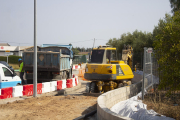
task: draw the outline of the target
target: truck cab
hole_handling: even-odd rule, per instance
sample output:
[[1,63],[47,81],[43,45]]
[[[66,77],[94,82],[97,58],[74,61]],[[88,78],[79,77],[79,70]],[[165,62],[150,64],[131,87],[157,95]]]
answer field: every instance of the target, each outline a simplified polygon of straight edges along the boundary
[[8,87],[12,87],[17,85],[20,84],[21,84],[21,80],[19,76],[17,76],[15,72],[11,71],[8,67],[0,63],[0,89]]

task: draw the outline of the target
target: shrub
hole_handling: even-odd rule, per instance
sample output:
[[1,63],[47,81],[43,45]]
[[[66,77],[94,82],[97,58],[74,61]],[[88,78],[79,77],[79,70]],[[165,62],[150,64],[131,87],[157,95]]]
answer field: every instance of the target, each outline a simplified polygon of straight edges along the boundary
[[[13,64],[18,64],[18,59],[23,57],[19,56],[16,56],[12,55],[8,57],[8,63]],[[7,61],[7,57],[5,56],[0,56],[0,61],[5,61],[6,62]]]

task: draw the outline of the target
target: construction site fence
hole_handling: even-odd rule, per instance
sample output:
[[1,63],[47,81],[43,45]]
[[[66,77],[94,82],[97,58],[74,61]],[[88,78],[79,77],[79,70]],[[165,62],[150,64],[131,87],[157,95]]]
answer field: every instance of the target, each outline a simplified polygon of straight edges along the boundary
[[89,60],[89,55],[75,55],[73,60],[73,64],[78,64],[87,63]]
[[142,99],[150,100],[148,101],[154,102],[154,100],[163,102],[169,101],[173,103],[174,105],[178,105],[177,104],[180,99],[180,92],[179,90],[172,92],[169,95],[168,92],[169,88],[168,87],[164,89],[159,89],[159,85],[161,84],[161,81],[163,77],[163,71],[159,72],[158,67],[159,69],[158,59],[155,55],[155,50],[154,52],[152,48],[152,51],[146,47],[144,48],[143,63],[143,70],[142,74],[143,76],[143,80],[142,85],[144,84],[144,87],[142,86],[142,92],[146,95],[142,96]]

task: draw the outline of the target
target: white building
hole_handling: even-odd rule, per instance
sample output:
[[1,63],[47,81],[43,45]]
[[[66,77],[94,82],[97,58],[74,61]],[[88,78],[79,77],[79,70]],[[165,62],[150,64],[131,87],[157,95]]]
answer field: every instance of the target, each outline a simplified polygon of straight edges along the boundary
[[33,47],[31,46],[11,46],[7,43],[0,43],[0,56],[5,56],[5,52],[7,52],[8,51],[13,53],[13,55],[20,56],[22,56],[22,53],[25,48]]

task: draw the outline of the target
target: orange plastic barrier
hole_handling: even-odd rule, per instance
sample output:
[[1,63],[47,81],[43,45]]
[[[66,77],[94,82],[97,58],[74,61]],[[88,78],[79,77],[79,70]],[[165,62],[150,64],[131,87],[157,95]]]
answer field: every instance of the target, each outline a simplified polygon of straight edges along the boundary
[[9,88],[2,88],[1,91],[0,99],[12,98],[10,97],[12,97],[13,89],[12,87],[7,87]]
[[75,69],[78,69],[78,65],[77,66],[76,64]]
[[79,69],[79,72],[78,76],[80,77],[84,77],[85,70],[83,69]]
[[33,95],[33,84],[29,84],[31,85],[23,85],[23,97],[25,95],[29,96]]
[[37,94],[42,94],[42,83],[38,83],[37,86]]
[[57,81],[57,90],[61,90],[62,88],[62,80],[58,80],[60,81]]
[[66,84],[67,88],[69,88],[73,87],[72,80],[73,79],[67,79]]
[[77,87],[78,81],[78,80],[79,79],[75,78],[75,83]]

